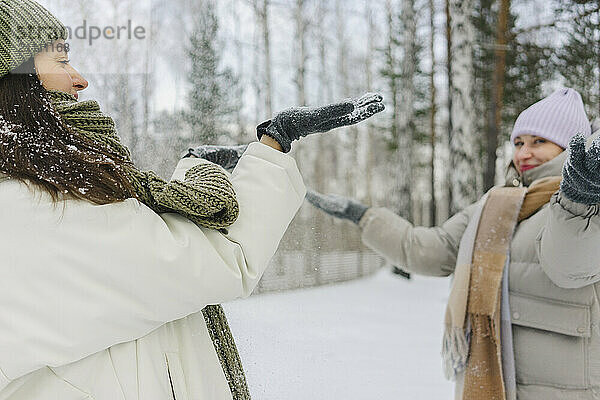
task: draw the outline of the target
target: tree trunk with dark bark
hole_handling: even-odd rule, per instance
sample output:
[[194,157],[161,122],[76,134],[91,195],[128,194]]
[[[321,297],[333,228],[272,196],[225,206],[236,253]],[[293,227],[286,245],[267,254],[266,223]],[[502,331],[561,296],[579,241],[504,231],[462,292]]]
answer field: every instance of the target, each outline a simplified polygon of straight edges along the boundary
[[492,102],[490,111],[491,123],[487,133],[486,154],[486,167],[484,175],[484,191],[488,190],[495,184],[496,162],[496,153],[498,145],[498,136],[501,130],[506,62],[508,20],[510,5],[510,0],[501,0],[496,31],[495,52],[495,64],[492,89]]

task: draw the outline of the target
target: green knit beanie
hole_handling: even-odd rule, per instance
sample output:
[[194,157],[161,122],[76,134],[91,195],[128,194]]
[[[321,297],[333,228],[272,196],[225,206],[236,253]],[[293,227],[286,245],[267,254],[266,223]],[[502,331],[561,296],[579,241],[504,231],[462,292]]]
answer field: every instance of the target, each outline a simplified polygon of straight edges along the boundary
[[0,79],[53,42],[59,39],[67,39],[67,30],[63,24],[47,10],[33,0],[0,0]]

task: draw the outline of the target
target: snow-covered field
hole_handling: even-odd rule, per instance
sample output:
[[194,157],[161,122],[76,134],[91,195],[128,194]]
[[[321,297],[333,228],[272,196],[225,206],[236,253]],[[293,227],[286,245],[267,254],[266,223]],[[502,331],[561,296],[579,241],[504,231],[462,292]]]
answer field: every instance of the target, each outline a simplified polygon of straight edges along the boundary
[[226,304],[225,308],[244,363],[251,392],[254,400],[297,400],[342,399],[347,400],[412,399],[452,399],[453,385],[444,379],[441,368],[440,353],[443,316],[449,287],[449,279],[416,277],[409,281],[403,280],[385,269],[370,277],[335,285],[270,294],[263,294]]

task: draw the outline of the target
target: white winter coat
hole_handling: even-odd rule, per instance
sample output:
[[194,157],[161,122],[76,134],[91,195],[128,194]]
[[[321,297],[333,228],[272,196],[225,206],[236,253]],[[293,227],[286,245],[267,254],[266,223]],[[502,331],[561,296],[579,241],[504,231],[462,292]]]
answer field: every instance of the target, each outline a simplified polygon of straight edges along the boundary
[[[38,191],[35,196],[23,183],[0,177],[0,251],[2,255],[0,287],[0,400],[139,400],[208,400],[231,399],[231,395],[200,310],[206,306],[250,295],[275,251],[284,232],[303,201],[305,189],[294,159],[261,143],[252,143],[231,176],[240,207],[239,218],[226,234],[201,228],[177,214],[157,214],[135,199],[102,206],[79,200],[67,200],[65,205],[53,206],[48,195]],[[183,178],[185,171],[204,160],[188,158],[180,161],[172,178]]]

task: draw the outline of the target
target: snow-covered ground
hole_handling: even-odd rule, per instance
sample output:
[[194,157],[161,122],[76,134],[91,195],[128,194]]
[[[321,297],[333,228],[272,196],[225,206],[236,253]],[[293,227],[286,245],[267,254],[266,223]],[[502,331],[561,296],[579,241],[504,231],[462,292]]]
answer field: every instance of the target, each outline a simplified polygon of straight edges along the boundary
[[416,277],[407,282],[385,269],[370,277],[335,285],[269,294],[263,294],[226,304],[225,308],[244,363],[251,392],[254,400],[308,400],[333,399],[356,400],[401,399],[452,399],[453,385],[445,380],[442,373],[440,355],[443,316],[449,287],[449,279]]

